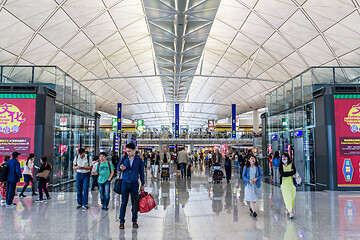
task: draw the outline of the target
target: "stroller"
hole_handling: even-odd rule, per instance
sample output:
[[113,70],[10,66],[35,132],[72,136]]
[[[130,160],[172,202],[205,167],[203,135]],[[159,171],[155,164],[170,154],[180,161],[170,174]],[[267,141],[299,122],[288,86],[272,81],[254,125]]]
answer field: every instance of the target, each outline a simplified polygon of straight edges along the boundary
[[212,178],[214,183],[221,183],[223,178],[223,173],[221,165],[214,164],[212,167],[213,178],[212,176]]
[[170,169],[168,164],[165,164],[161,165],[161,176],[162,180],[169,180],[170,174]]

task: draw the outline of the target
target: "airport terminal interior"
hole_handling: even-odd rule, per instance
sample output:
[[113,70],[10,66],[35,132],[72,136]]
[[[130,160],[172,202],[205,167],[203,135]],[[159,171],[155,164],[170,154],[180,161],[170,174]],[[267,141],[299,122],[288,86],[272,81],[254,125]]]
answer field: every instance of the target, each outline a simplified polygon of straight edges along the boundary
[[274,240],[313,239],[360,240],[360,0],[354,0],[35,0],[0,0],[0,239],[228,239],[270,239]]

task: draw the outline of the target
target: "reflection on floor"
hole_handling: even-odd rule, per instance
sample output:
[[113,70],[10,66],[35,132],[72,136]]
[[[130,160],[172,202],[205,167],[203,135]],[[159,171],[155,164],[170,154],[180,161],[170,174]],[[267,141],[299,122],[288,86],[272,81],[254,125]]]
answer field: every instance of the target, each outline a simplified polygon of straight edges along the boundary
[[127,212],[125,230],[118,230],[119,207],[120,199],[118,195],[112,197],[110,211],[102,211],[99,203],[100,199],[97,191],[90,192],[90,207],[88,211],[76,210],[76,192],[52,193],[52,200],[45,203],[34,203],[35,198],[15,199],[18,204],[15,208],[0,207],[0,239],[222,239],[360,239],[360,194],[352,192],[308,191],[298,191],[296,201],[296,218],[291,222],[285,215],[283,202],[280,189],[267,183],[262,183],[263,199],[257,203],[258,215],[256,220],[250,216],[247,204],[243,202],[244,196],[244,189],[243,182],[237,173],[233,173],[231,183],[213,184],[208,182],[209,172],[207,168],[195,166],[192,178],[182,179],[173,173],[169,182],[155,181],[151,178],[151,174],[148,170],[146,191],[152,194],[157,204],[157,208],[147,214],[139,214],[139,230],[132,230],[131,226],[130,203]]

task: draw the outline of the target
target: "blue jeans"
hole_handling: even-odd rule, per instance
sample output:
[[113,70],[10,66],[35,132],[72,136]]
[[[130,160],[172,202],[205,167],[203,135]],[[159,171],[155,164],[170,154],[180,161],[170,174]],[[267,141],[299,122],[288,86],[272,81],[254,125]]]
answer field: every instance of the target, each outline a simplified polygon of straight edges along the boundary
[[77,172],[76,178],[77,192],[77,198],[78,206],[87,206],[88,204],[88,195],[89,189],[90,173],[81,173]]
[[99,188],[101,203],[102,204],[104,208],[107,208],[109,204],[110,198],[110,187],[111,181],[108,180],[104,183],[99,183]]
[[139,188],[139,184],[138,182],[134,183],[127,183],[123,181],[121,190],[122,200],[120,211],[120,215],[119,220],[120,218],[120,223],[125,223],[125,216],[127,204],[128,202],[129,194],[131,194],[132,212],[132,222],[137,222],[138,215],[137,211],[134,211],[134,204],[135,198],[138,194]]
[[11,205],[13,202],[13,200],[15,195],[16,183],[14,183],[7,181],[6,186],[6,203],[7,205]]
[[181,177],[185,177],[186,173],[186,165],[188,164],[184,163],[180,163],[181,175]]

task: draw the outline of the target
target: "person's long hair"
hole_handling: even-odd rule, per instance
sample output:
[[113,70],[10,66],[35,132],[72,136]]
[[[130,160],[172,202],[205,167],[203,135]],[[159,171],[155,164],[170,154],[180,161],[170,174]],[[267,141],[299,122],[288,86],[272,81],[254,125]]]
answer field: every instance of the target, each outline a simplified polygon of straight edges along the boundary
[[[281,156],[283,156],[287,157],[288,161],[287,163],[288,165],[292,163],[293,162],[289,154],[285,152],[281,154],[283,155]],[[281,160],[281,164],[285,164],[282,162]]]
[[276,158],[280,159],[280,154],[277,150],[274,155],[274,158]]
[[246,163],[246,165],[244,165],[248,168],[249,168],[251,164],[250,163],[250,158],[253,157],[255,158],[255,166],[258,167],[259,167],[259,163],[256,157],[257,156],[251,155],[247,158]]
[[28,165],[28,161],[36,156],[32,153],[31,152],[27,158],[26,163],[26,167]]

